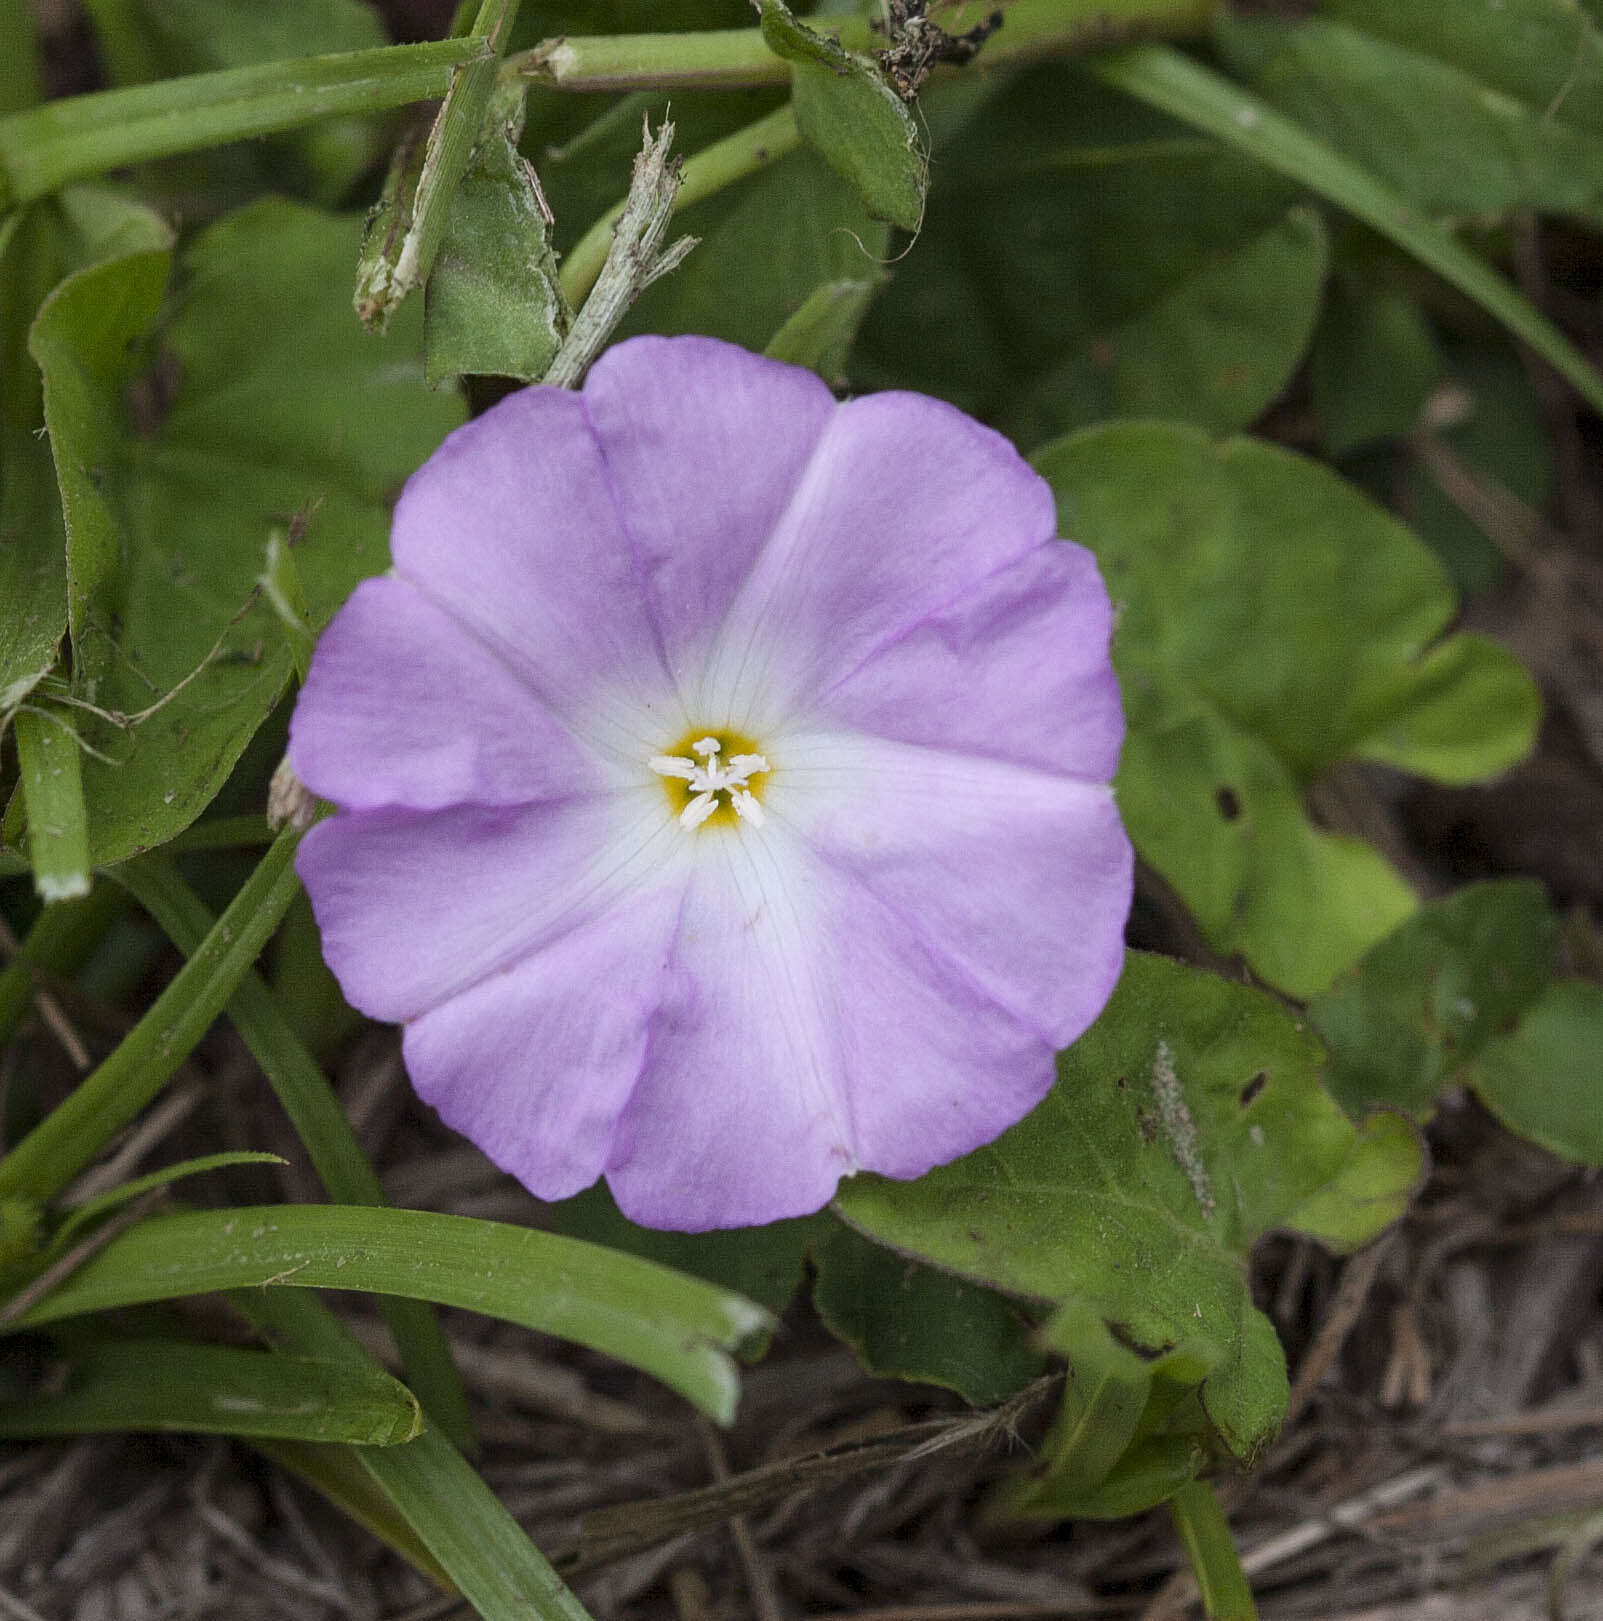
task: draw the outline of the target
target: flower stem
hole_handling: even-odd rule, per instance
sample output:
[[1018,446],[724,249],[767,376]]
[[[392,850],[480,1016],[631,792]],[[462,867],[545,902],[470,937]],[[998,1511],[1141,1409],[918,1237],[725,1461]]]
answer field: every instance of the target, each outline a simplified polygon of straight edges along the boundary
[[68,98],[0,118],[0,208],[29,201],[109,169],[290,129],[330,116],[380,111],[445,94],[458,67],[494,55],[482,39],[465,38],[271,62]]
[[0,1197],[24,1197],[43,1203],[52,1197],[95,1157],[105,1143],[155,1097],[225,1006],[300,888],[291,862],[301,834],[289,828],[278,837],[194,955],[115,1050],[51,1114],[0,1161]]
[[[693,155],[685,162],[673,206],[675,211],[710,195],[756,171],[793,149],[800,139],[792,107],[788,104]],[[561,274],[563,292],[576,308],[595,284],[612,246],[614,226],[624,214],[627,198],[608,210],[584,235],[568,256]]]
[[[661,88],[736,88],[786,84],[790,77],[790,64],[771,53],[757,28],[689,33],[557,37],[507,60],[506,69],[550,88],[575,91],[607,91]],[[1141,38],[1178,36],[1202,32],[1217,7],[1217,0],[1016,0],[1004,10],[1004,27],[986,43],[975,68],[992,68],[1048,55],[1131,42]],[[848,49],[865,52],[885,43],[863,17],[830,16],[827,25]]]

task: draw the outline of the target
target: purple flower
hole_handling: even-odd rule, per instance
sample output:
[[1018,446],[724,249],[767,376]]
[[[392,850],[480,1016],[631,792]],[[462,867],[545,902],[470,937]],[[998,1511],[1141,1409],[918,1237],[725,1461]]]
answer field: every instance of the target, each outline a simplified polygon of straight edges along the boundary
[[1055,1055],[1096,1017],[1119,975],[1133,859],[1109,790],[1124,727],[1107,652],[1111,609],[1090,553],[1056,538],[1052,495],[1006,441],[942,402],[897,392],[837,403],[816,376],[711,340],[638,338],[606,353],[580,393],[537,387],[514,394],[454,434],[408,483],[395,510],[392,573],[363,583],[323,636],[291,729],[291,760],[304,783],[343,808],[306,837],[298,859],[333,969],[356,1008],[405,1025],[404,1056],[417,1090],[444,1118],[542,1198],[566,1198],[605,1173],[624,1212],[643,1224],[692,1230],[763,1222],[816,1210],[854,1170],[910,1178],[990,1140],[1044,1097]]

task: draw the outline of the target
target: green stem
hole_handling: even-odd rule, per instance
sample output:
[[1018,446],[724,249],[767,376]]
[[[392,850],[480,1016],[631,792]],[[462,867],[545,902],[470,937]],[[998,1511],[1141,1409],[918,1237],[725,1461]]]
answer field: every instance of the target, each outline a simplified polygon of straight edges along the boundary
[[445,95],[456,69],[489,55],[485,42],[471,37],[266,63],[64,99],[0,118],[0,207],[29,201],[109,169],[290,129],[330,116],[381,111]]
[[412,171],[403,152],[396,156],[405,171],[397,177],[394,218],[369,231],[358,267],[355,298],[357,312],[366,325],[382,330],[394,305],[427,279],[445,236],[452,204],[478,141],[497,81],[501,52],[515,20],[520,0],[483,0],[468,38],[480,44],[484,54],[455,73],[430,131],[419,166]]
[[21,791],[27,814],[27,841],[36,892],[47,904],[82,898],[90,889],[88,820],[83,790],[78,738],[60,715],[27,706],[17,712],[14,723]]
[[[790,103],[693,155],[685,162],[674,208],[675,212],[751,174],[792,150],[801,139]],[[567,257],[561,272],[562,289],[571,306],[577,308],[596,280],[604,264],[615,224],[624,211],[626,198],[617,203],[592,225]]]
[[[757,28],[689,33],[559,37],[509,59],[506,68],[548,87],[574,91],[608,91],[659,88],[735,88],[786,84],[791,65],[770,52]],[[1004,26],[985,46],[972,71],[1016,64],[1039,57],[1131,42],[1142,37],[1195,35],[1206,29],[1217,0],[1017,0],[1006,9]],[[885,38],[870,29],[866,17],[832,16],[822,20],[847,49],[865,53],[884,48]]]
[[24,1197],[44,1204],[90,1163],[108,1141],[158,1094],[225,1006],[300,888],[292,864],[300,833],[287,829],[273,844],[195,954],[110,1056],[86,1077],[72,1094],[0,1161],[0,1197]]
[[[344,1204],[389,1205],[380,1180],[320,1067],[289,1026],[265,983],[252,971],[245,972],[227,1006],[227,1012],[269,1082],[333,1202]],[[467,1402],[438,1318],[426,1301],[388,1296],[380,1301],[409,1382],[431,1417],[460,1446],[470,1451],[476,1446]],[[187,957],[199,951],[215,925],[208,910],[162,850],[122,865],[114,874]]]
[[1225,1517],[1212,1490],[1206,1483],[1194,1481],[1180,1488],[1167,1504],[1195,1576],[1206,1614],[1213,1621],[1256,1621],[1257,1613],[1251,1590]]

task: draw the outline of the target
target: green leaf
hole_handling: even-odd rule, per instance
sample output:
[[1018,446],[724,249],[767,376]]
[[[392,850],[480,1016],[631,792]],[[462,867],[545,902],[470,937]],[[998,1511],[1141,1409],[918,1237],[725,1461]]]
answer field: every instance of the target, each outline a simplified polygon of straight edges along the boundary
[[799,22],[781,0],[762,0],[762,34],[770,49],[792,64],[792,93],[801,134],[855,190],[872,216],[916,233],[923,219],[927,162],[912,115],[872,62]]
[[73,1207],[53,1236],[50,1248],[53,1256],[62,1253],[87,1225],[145,1193],[188,1177],[243,1164],[287,1164],[281,1156],[261,1151],[226,1151],[182,1161],[120,1184]]
[[847,358],[858,330],[883,279],[878,275],[829,279],[820,283],[766,344],[764,352],[768,357],[814,370],[833,386],[842,386],[846,376]]
[[693,274],[665,276],[650,286],[624,321],[619,332],[703,333],[759,351],[801,310],[821,284],[877,277],[890,235],[888,228],[870,218],[852,191],[816,154],[806,148],[794,151],[749,178],[677,214],[676,224],[698,239]]
[[277,1284],[403,1295],[480,1312],[587,1345],[647,1371],[723,1422],[732,1416],[738,1383],[728,1353],[768,1323],[767,1313],[743,1298],[642,1260],[551,1234],[466,1218],[416,1211],[332,1205],[246,1208],[152,1217],[115,1239],[16,1321],[21,1328],[116,1307],[213,1291]]
[[168,227],[153,211],[106,187],[70,187],[59,197],[13,213],[0,224],[0,600],[7,608],[0,620],[0,736],[7,729],[13,711],[52,669],[68,622],[65,541],[57,483],[49,449],[36,434],[44,419],[39,371],[27,351],[27,332],[47,294],[69,273],[124,254],[164,248],[170,239]]
[[814,1304],[827,1329],[849,1346],[865,1370],[876,1377],[913,1380],[953,1390],[975,1406],[997,1405],[1041,1374],[1045,1361],[1032,1342],[1030,1324],[1012,1303],[992,1291],[894,1254],[837,1224],[815,1249]]
[[1452,66],[1554,120],[1603,135],[1603,36],[1599,36],[1593,0],[1502,0],[1498,5],[1464,6],[1453,0],[1321,0],[1322,14]]
[[405,1387],[376,1367],[168,1340],[117,1340],[76,1351],[69,1357],[67,1385],[64,1393],[0,1407],[0,1435],[15,1437],[96,1433],[107,1431],[178,1431],[383,1446],[410,1441],[420,1433],[423,1418],[416,1399]]
[[546,1621],[590,1621],[585,1610],[487,1484],[445,1438],[429,1430],[404,1447],[360,1452],[358,1459],[484,1621],[528,1621],[531,1615]]
[[564,1235],[635,1256],[726,1288],[757,1302],[776,1317],[782,1313],[801,1284],[808,1249],[828,1224],[823,1216],[779,1221],[760,1227],[690,1234],[638,1227],[620,1213],[603,1181],[585,1192],[550,1207],[553,1228]]
[[515,148],[522,121],[522,86],[515,105],[496,117],[474,153],[450,207],[446,232],[426,289],[426,367],[431,385],[460,374],[492,374],[533,382],[543,377],[561,344],[570,320],[549,238],[549,223],[534,170]]
[[1044,448],[1034,459],[1057,493],[1061,531],[1095,550],[1122,614],[1115,649],[1130,729],[1118,781],[1123,814],[1140,854],[1175,887],[1219,949],[1243,952],[1265,978],[1295,995],[1314,995],[1415,909],[1407,886],[1370,846],[1316,830],[1301,810],[1300,794],[1320,773],[1345,758],[1371,759],[1454,783],[1490,775],[1516,761],[1530,745],[1540,709],[1535,687],[1523,669],[1491,642],[1466,634],[1438,640],[1457,606],[1442,567],[1408,531],[1328,470],[1276,447],[1245,439],[1218,444],[1179,424],[1125,423],[1083,432]]
[[335,289],[355,251],[356,224],[269,200],[225,219],[198,237],[186,256],[185,295],[164,333],[162,375],[177,374],[181,386],[168,407],[147,404],[140,422],[128,421],[129,347],[153,321],[166,279],[165,255],[147,253],[79,274],[53,295],[35,326],[31,344],[46,376],[46,404],[68,523],[72,637],[79,694],[111,718],[85,720],[91,859],[107,866],[174,836],[204,808],[283,689],[291,667],[290,634],[257,588],[267,539],[299,512],[306,530],[295,556],[314,624],[322,625],[359,579],[386,566],[386,506],[396,487],[462,417],[458,401],[424,389],[415,320],[379,345],[362,335]]
[[[430,1574],[442,1574],[487,1621],[590,1621],[585,1611],[491,1489],[441,1433],[431,1429],[402,1446],[393,1448],[325,1449],[320,1454],[297,1447],[285,1461],[307,1470],[309,1478]],[[269,1338],[294,1352],[367,1366],[370,1361],[339,1321],[310,1293],[274,1289],[234,1301]],[[264,1449],[283,1457],[282,1442]]]
[[255,1449],[298,1476],[338,1509],[398,1553],[429,1579],[448,1592],[455,1584],[362,1462],[371,1451],[338,1445],[252,1438]]
[[13,713],[53,667],[67,621],[64,535],[48,448],[25,427],[0,427],[0,601],[7,606],[0,618],[0,736],[5,730]]
[[1162,299],[1126,323],[1095,335],[1083,349],[1033,387],[1029,405],[1040,421],[1064,429],[1122,416],[1176,416],[1221,433],[1245,426],[1261,415],[1283,388],[1307,347],[1326,269],[1327,253],[1323,222],[1317,211],[1299,206],[1222,258],[1205,261]]
[[1059,1058],[1058,1084],[1040,1107],[994,1143],[908,1184],[863,1175],[842,1185],[835,1208],[861,1232],[903,1253],[1011,1294],[1076,1307],[1056,1342],[1087,1346],[1087,1323],[1101,1335],[1105,1363],[1110,1329],[1129,1354],[1143,1359],[1183,1353],[1207,1419],[1234,1457],[1249,1461],[1271,1437],[1285,1407],[1285,1372],[1273,1328],[1251,1305],[1243,1262],[1252,1242],[1269,1230],[1295,1226],[1297,1213],[1338,1178],[1365,1188],[1362,1200],[1319,1210],[1321,1239],[1346,1250],[1366,1242],[1402,1211],[1420,1169],[1422,1149],[1412,1131],[1362,1138],[1319,1084],[1320,1044],[1270,997],[1168,960],[1131,953],[1115,996],[1090,1032]]
[[1478,257],[1440,227],[1422,217],[1394,190],[1268,105],[1176,51],[1159,46],[1140,46],[1098,57],[1092,68],[1105,82],[1212,135],[1310,189],[1363,220],[1481,306],[1558,370],[1596,408],[1603,411],[1603,377],[1562,332]]
[[1561,90],[1545,103],[1526,105],[1427,50],[1411,50],[1333,20],[1328,14],[1289,22],[1266,18],[1220,18],[1213,32],[1227,59],[1267,100],[1426,212],[1500,217],[1518,209],[1537,209],[1603,219],[1603,141],[1568,126],[1565,115],[1568,99]]
[[1258,1611],[1226,1518],[1211,1488],[1204,1483],[1192,1483],[1182,1488],[1169,1503],[1176,1530],[1194,1573],[1206,1615],[1210,1621],[1256,1621]]
[[1308,1016],[1330,1048],[1329,1085],[1340,1104],[1356,1118],[1380,1106],[1428,1116],[1439,1096],[1499,1031],[1506,1029],[1536,1001],[1548,984],[1557,929],[1540,883],[1527,880],[1506,880],[1469,886],[1445,900],[1425,906],[1308,1007]]
[[1432,332],[1416,304],[1404,294],[1386,289],[1373,289],[1339,278],[1333,282],[1314,340],[1311,358],[1311,381],[1322,446],[1328,456],[1339,457],[1382,439],[1407,437],[1418,426],[1424,406],[1437,381],[1441,364]]
[[[1230,1452],[1217,1441],[1198,1398],[1199,1384],[1226,1361],[1225,1348],[1197,1334],[1155,1356],[1141,1355],[1117,1339],[1099,1313],[1082,1301],[1070,1301],[1047,1324],[1042,1340],[1067,1359],[1063,1400],[1034,1466],[1003,1481],[987,1498],[987,1514],[999,1520],[1055,1521],[1067,1518],[1110,1519],[1141,1513],[1167,1500],[1209,1463],[1229,1461]],[[1268,1382],[1268,1422],[1278,1423],[1283,1397],[1280,1385]]]
[[1517,1029],[1490,1042],[1472,1066],[1467,1077],[1479,1097],[1510,1129],[1566,1159],[1594,1166],[1603,1165],[1603,1062],[1603,988],[1586,981],[1566,980],[1553,984],[1522,1017]]
[[1323,227],[1288,185],[1259,166],[1106,88],[1071,63],[1028,70],[986,104],[983,114],[938,151],[925,229],[869,317],[859,355],[877,384],[924,387],[996,422],[1025,446],[1116,412],[1161,413],[1225,430],[1245,427],[1281,392],[1300,360],[1317,313],[1326,253]]

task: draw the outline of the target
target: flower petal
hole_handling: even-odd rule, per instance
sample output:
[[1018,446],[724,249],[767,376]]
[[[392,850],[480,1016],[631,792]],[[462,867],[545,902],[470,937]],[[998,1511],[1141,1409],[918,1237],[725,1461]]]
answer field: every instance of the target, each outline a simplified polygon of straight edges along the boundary
[[648,1021],[662,994],[660,984],[683,899],[685,875],[650,885],[612,907],[603,916],[429,1012],[408,1027],[404,1040],[405,1061],[418,1093],[452,1127],[468,1137],[541,1199],[564,1199],[592,1184],[605,1168],[620,1115],[646,1059]]
[[1000,759],[1098,782],[1108,782],[1116,770],[1124,729],[1119,690],[1107,653],[1113,613],[1093,555],[1071,542],[1054,541],[1038,547],[910,627],[824,695],[817,706],[825,725],[835,723],[911,743]]
[[614,780],[614,772],[581,746],[507,666],[405,581],[383,577],[362,582],[319,641],[308,678],[291,720],[290,755],[295,771],[311,790],[350,808],[402,806],[423,810],[461,803],[506,806],[597,789]]
[[854,669],[883,644],[1055,535],[1055,507],[1050,489],[1005,439],[942,402],[904,393],[883,393],[850,401],[832,417],[792,502],[731,608],[705,676],[701,696],[709,720],[758,736]]
[[832,963],[841,983],[852,986],[852,996],[842,999],[842,1046],[849,1075],[860,1168],[905,1180],[985,1144],[1027,1114],[1049,1091],[1055,1075],[1054,1046],[996,1002],[920,936],[894,909],[837,875]]
[[590,372],[582,396],[606,463],[619,511],[636,550],[648,606],[661,634],[670,671],[683,684],[698,678],[703,651],[788,504],[836,404],[827,386],[813,374],[711,339],[639,337],[609,349]]
[[516,808],[458,807],[428,813],[394,809],[344,813],[313,828],[302,842],[296,861],[322,931],[324,954],[353,1006],[377,1019],[407,1021],[590,921],[683,859],[684,833],[664,812],[661,791],[650,783],[640,792],[621,791]]
[[834,869],[884,902],[935,955],[959,967],[982,992],[1058,1048],[1084,1031],[1110,995],[1122,962],[1123,929],[1131,901],[1133,856],[1108,788],[1001,762],[848,733],[791,735],[772,744],[775,774],[764,801],[770,817],[799,833]]
[[841,1176],[862,1168],[909,1177],[976,1147],[1025,1114],[1051,1087],[1052,1046],[924,944],[893,910],[768,826],[760,838],[726,837],[716,862],[698,860],[651,1034],[647,1066],[622,1116],[607,1177],[622,1211],[643,1224],[687,1230],[757,1224],[811,1212],[827,1202]]
[[638,571],[615,507],[601,453],[577,394],[537,386],[514,393],[454,433],[407,483],[396,508],[391,540],[396,572],[492,647],[535,690],[550,709],[587,740],[632,756],[674,734],[679,716],[657,726],[649,718],[666,685],[659,646],[643,602]]
[[840,1176],[856,1164],[840,1049],[837,988],[819,943],[812,863],[792,842],[765,829],[759,839],[725,829],[697,835],[695,868],[650,1035],[649,1062],[623,1114],[607,1177],[621,1210],[637,1223],[685,1230],[758,1224],[814,1211],[827,1202]]

